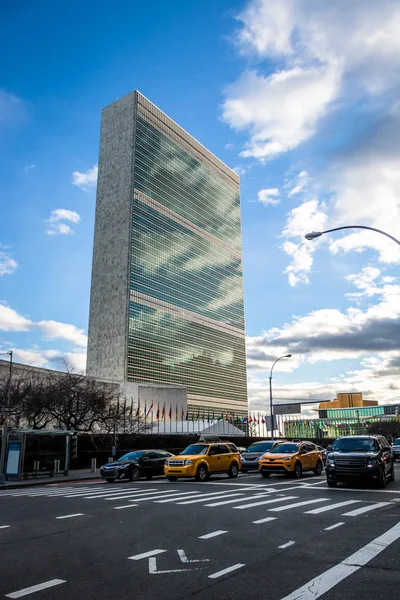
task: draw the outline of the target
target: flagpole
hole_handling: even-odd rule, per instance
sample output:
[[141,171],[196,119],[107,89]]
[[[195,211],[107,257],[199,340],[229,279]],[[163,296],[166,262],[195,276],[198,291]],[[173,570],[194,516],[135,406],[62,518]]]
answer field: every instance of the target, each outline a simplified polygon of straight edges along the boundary
[[145,417],[145,431],[147,431],[147,399],[145,399],[145,407],[144,411]]
[[164,428],[164,435],[166,432],[166,415],[165,411],[166,403],[164,402],[163,416],[164,424],[163,422]]

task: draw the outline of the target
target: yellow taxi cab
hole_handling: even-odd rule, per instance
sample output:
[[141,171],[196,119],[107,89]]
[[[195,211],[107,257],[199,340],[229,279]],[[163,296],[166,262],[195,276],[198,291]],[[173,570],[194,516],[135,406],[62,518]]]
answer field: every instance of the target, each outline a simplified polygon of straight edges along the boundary
[[214,442],[200,441],[196,443],[189,445],[181,454],[166,460],[164,467],[164,473],[169,481],[175,481],[179,478],[189,477],[193,477],[198,481],[205,481],[209,479],[212,474],[223,473],[227,473],[230,478],[237,478],[241,465],[239,451],[233,443],[229,442]]
[[270,451],[262,456],[259,461],[258,468],[261,474],[265,478],[270,477],[271,473],[283,473],[296,478],[300,478],[303,472],[312,471],[317,475],[321,475],[323,468],[323,462],[322,455],[315,444],[311,442],[300,442],[296,443],[290,442],[285,442],[275,447]]

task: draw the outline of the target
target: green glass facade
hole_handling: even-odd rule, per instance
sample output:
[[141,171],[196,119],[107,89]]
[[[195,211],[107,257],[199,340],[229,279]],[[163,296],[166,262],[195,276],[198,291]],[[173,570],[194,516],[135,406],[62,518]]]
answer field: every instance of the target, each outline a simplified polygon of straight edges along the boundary
[[194,412],[201,408],[219,413],[247,415],[247,396],[244,317],[239,180],[236,175],[139,94],[136,107],[134,143],[131,252],[130,257],[130,296],[126,377],[133,381],[183,385],[187,387],[189,408]]

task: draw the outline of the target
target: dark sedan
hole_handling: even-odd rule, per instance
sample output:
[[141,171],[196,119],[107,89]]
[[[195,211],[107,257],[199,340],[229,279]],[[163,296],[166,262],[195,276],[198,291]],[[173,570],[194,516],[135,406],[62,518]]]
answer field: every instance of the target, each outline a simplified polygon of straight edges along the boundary
[[258,461],[264,453],[268,452],[281,443],[286,440],[266,440],[264,441],[255,442],[248,447],[246,451],[241,453],[241,459],[242,465],[241,472],[245,473],[250,470],[258,470]]
[[137,481],[143,477],[150,479],[155,476],[164,474],[164,466],[165,460],[175,455],[163,450],[139,450],[130,452],[124,455],[116,461],[103,465],[100,469],[100,476],[108,482],[113,482],[117,479],[122,479],[126,478],[132,481]]

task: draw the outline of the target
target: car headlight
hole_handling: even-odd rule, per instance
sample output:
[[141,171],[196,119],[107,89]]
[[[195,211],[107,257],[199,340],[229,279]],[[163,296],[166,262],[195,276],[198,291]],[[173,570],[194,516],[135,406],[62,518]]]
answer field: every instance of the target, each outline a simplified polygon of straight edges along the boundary
[[379,465],[379,460],[376,458],[370,458],[368,461],[367,467],[374,467]]
[[284,457],[283,460],[286,461],[291,461],[292,459],[292,457],[288,456],[290,457]]
[[331,458],[327,458],[326,464],[329,466],[335,466],[335,463],[333,459]]
[[185,466],[192,465],[193,463],[193,461],[191,460],[185,460],[184,462]]

